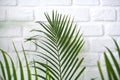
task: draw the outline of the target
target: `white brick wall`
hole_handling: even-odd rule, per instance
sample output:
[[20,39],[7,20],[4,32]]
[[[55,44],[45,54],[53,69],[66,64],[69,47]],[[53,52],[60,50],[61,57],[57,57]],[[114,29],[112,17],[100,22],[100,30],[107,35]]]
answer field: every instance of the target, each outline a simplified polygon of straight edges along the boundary
[[[20,25],[18,24],[9,23],[5,23],[1,22],[0,25],[0,37],[21,37],[22,35],[21,29],[22,29]],[[15,32],[15,33],[14,34],[14,32]]]
[[[103,26],[100,24],[93,24],[95,23],[89,24],[91,23],[87,24],[81,24],[79,23],[81,31],[85,36],[102,36],[103,34]],[[79,27],[79,26],[78,25],[78,27]]]
[[18,2],[19,5],[28,6],[36,6],[47,5],[45,6],[50,5],[57,5],[55,6],[62,5],[71,5],[71,0],[43,0],[45,1],[41,0],[18,0],[19,4]]
[[106,35],[116,36],[120,36],[120,23],[109,23],[105,25],[105,29]]
[[[105,46],[106,46],[112,49],[112,51],[115,51],[111,37],[115,38],[120,44],[120,0],[0,0],[0,48],[10,52],[12,53],[13,51],[13,49],[11,45],[12,43],[12,41],[14,41],[19,49],[20,52],[21,48],[22,47],[18,47],[22,44],[20,43],[24,43],[24,38],[36,34],[36,33],[31,34],[31,33],[28,32],[35,27],[36,28],[40,28],[38,24],[34,23],[36,21],[46,21],[44,14],[44,12],[49,12],[50,14],[53,9],[56,10],[61,13],[70,15],[75,18],[75,22],[79,23],[78,24],[77,28],[80,28],[82,33],[84,33],[85,39],[86,42],[81,54],[78,56],[81,57],[81,56],[85,57],[85,60],[83,65],[85,65],[88,67],[83,76],[84,80],[89,80],[92,76],[93,78],[97,77],[97,70],[96,61],[100,58],[101,61],[103,61],[102,55],[101,55],[105,50]],[[35,50],[36,49],[31,43],[27,43],[24,45],[26,48],[27,49],[31,49]]]
[[118,21],[120,21],[120,8],[118,11],[117,18],[118,16]]
[[17,0],[0,0],[0,5],[3,6],[15,6],[17,4],[16,1]]
[[82,5],[86,6],[90,6],[99,5],[99,0],[73,0],[73,4],[76,5],[81,5],[82,7]]
[[4,9],[0,9],[0,13],[1,17],[0,15],[0,21],[5,21],[6,11]]
[[[50,13],[53,9],[56,10],[61,13],[66,14],[72,15],[70,16],[75,18],[75,21],[89,21],[90,15],[89,14],[89,10],[87,8],[73,7],[63,7],[59,6],[61,7],[44,7],[36,8],[35,11],[35,18],[38,22],[38,20],[46,21],[44,14],[44,12],[49,12]],[[40,17],[40,15],[41,15],[41,16]],[[42,16],[44,17],[41,17]]]
[[103,6],[120,6],[120,0],[101,0]]
[[106,50],[105,47],[109,47],[110,49],[114,51],[115,50],[113,45],[112,42],[111,38],[107,37],[102,38],[104,37],[94,37],[96,38],[92,38],[88,39],[90,40],[90,52],[104,52]]
[[6,19],[9,21],[32,21],[34,19],[33,16],[33,10],[26,8],[14,8],[10,9],[11,8],[8,9],[6,15],[7,13]]
[[111,9],[103,8],[105,9],[101,8],[103,9],[98,8],[96,9],[92,9],[91,11],[92,19],[96,21],[115,21],[116,20],[116,16],[115,9]]

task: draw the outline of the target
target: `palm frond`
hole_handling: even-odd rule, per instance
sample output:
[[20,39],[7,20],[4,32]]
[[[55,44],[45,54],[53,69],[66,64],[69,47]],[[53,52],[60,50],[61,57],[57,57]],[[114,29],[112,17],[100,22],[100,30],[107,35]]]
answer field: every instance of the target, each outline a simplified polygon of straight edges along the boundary
[[[104,56],[106,66],[106,70],[108,77],[109,80],[119,80],[120,78],[120,64],[118,60],[117,62],[117,58],[114,56],[112,51],[108,48],[106,48],[109,54],[110,54],[111,60],[110,59],[106,53],[105,51]],[[105,80],[105,78],[101,65],[100,66],[100,61],[98,61],[98,67],[101,77],[102,80]],[[120,48],[116,40],[113,39],[116,47],[117,49],[117,54],[120,55]],[[120,56],[119,59],[120,61]],[[113,61],[113,65],[112,63]],[[111,61],[112,61],[112,62],[111,63]]]
[[[6,72],[7,78],[5,79],[11,80],[11,75],[10,66],[8,61],[9,61],[6,55],[6,52],[2,50],[0,50],[2,54],[5,64],[5,68],[4,71],[6,68],[7,74]],[[5,78],[5,73],[3,73],[3,74]],[[2,61],[1,64],[3,64]]]
[[[15,66],[15,62],[14,61],[8,53],[3,50],[0,49],[1,53],[0,53],[2,58],[3,58],[4,61],[0,60],[0,71],[2,72],[0,76],[1,76],[3,80],[18,80],[19,78],[19,76],[17,74],[17,70]],[[23,80],[24,80],[25,77],[23,76],[25,76],[23,68],[23,64],[21,60],[18,52],[16,48],[14,42],[13,44],[14,48],[17,55],[18,63],[19,61],[19,66],[18,66],[20,69],[19,73],[20,71],[20,79]],[[29,65],[28,66],[28,62],[24,48],[22,46],[24,57],[26,58],[24,58],[26,62],[27,73],[28,75],[28,80],[32,80],[32,77]]]
[[[30,40],[28,37],[27,41],[30,41],[34,43],[39,49],[39,54],[38,54],[40,58],[45,59],[43,60],[48,61],[48,68],[50,76],[53,80],[78,80],[81,75],[85,69],[85,67],[84,67],[80,70],[81,63],[83,62],[84,58],[80,59],[77,57],[80,52],[82,47],[83,47],[84,43],[84,41],[82,37],[82,34],[80,34],[80,30],[76,30],[76,24],[74,24],[74,20],[71,20],[69,16],[63,15],[58,13],[54,11],[52,11],[52,16],[50,17],[51,16],[47,13],[45,13],[45,17],[46,17],[48,23],[40,22],[42,21],[36,22],[38,23],[45,29],[43,30],[35,29],[31,31],[35,31],[40,33],[39,35],[36,35],[42,37],[41,32],[43,35],[44,33],[44,39],[40,39],[40,40],[36,37],[30,37]],[[37,65],[38,64],[41,66],[36,66],[36,68],[40,70],[45,73],[46,73],[46,64],[40,61],[35,61]],[[39,77],[43,78],[41,79],[45,78],[45,76],[40,74],[39,73]],[[35,39],[36,39],[36,41],[32,41]],[[76,75],[77,71],[79,73]]]

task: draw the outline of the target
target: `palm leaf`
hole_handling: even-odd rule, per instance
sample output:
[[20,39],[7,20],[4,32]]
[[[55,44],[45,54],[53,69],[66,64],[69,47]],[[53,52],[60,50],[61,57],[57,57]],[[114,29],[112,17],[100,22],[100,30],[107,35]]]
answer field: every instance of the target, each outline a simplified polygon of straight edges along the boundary
[[6,79],[6,76],[4,66],[2,62],[0,60],[1,71],[2,73],[1,78],[3,74],[3,79],[7,80]]
[[[13,77],[14,80],[17,80],[17,76],[16,72],[15,65],[12,59],[7,53],[8,52],[6,52],[2,50],[1,51],[3,55],[3,57],[6,62],[8,62],[8,59],[9,58],[11,62],[11,64],[8,63],[8,66],[7,68],[4,67],[3,63],[0,61],[2,72],[3,76],[5,80],[8,79],[9,80],[10,79],[11,80],[12,75],[10,71],[9,70],[10,70],[10,67],[9,67],[12,63],[12,67]],[[7,73],[7,76],[9,72],[9,75],[10,76],[6,77],[6,74]],[[6,71],[6,73],[5,73],[5,69],[7,70]],[[6,57],[8,56],[8,58]],[[7,60],[5,60],[5,59],[6,59]],[[9,68],[9,69],[7,69],[8,68]]]
[[8,63],[9,59],[8,61],[6,54],[5,56],[5,51],[1,50],[2,55],[5,63],[5,68],[7,72],[7,79],[10,80],[11,80],[11,74],[9,62]]
[[14,48],[17,55],[18,60],[19,64],[20,72],[20,76],[21,80],[24,80],[24,72],[21,60],[20,59],[19,54],[16,48],[14,42],[13,44]]
[[30,69],[28,61],[26,55],[23,45],[22,47],[23,53],[25,58],[27,70],[28,78],[28,80],[32,80],[30,79],[32,78]]
[[101,62],[97,61],[98,69],[102,80],[105,80],[103,74],[100,63]]
[[[34,36],[27,39],[27,41],[31,41],[32,42],[40,49],[39,52],[37,50],[36,53],[39,53],[39,57],[43,59],[49,63],[48,66],[49,73],[51,78],[54,80],[78,80],[81,75],[85,69],[85,67],[84,66],[81,70],[79,69],[84,58],[81,59],[81,60],[77,57],[80,52],[82,47],[83,47],[84,43],[84,41],[82,37],[82,34],[80,34],[80,30],[78,30],[77,32],[76,27],[78,25],[74,24],[74,20],[71,20],[68,16],[57,13],[57,10],[56,12],[52,11],[52,16],[50,17],[51,16],[47,13],[45,13],[45,16],[48,22],[49,23],[40,22],[42,21],[36,22],[39,23],[44,29],[45,30],[35,29],[31,30],[34,31],[41,33],[39,34],[40,35],[36,35],[40,37],[43,36],[40,34],[43,33],[44,35],[44,39],[40,39],[39,41],[38,37]],[[36,68],[40,70],[45,73],[46,73],[46,64],[40,61],[35,61],[35,63],[40,65],[39,67],[37,64]],[[39,73],[39,77],[43,78],[41,79],[45,78],[45,76],[40,74]],[[41,52],[42,49],[45,52]],[[77,73],[78,71],[78,75],[74,75]],[[36,41],[33,40],[36,39]],[[45,46],[42,46],[43,45]]]
[[44,80],[50,80],[50,77],[48,67],[48,62],[46,62],[46,79]]
[[35,80],[38,80],[37,73],[36,64],[34,59],[34,66],[35,76]]
[[[6,52],[0,49],[2,56],[4,60],[4,63],[0,60],[0,70],[2,73],[2,75],[0,75],[1,76],[3,80],[17,80],[19,79],[16,72],[17,72],[16,67],[15,69],[15,64],[13,60],[10,55]],[[19,66],[18,66],[20,69],[19,73],[20,71],[20,79],[23,80],[24,80],[24,76],[25,76],[23,68],[22,64],[23,66],[23,64],[21,60],[18,52],[16,48],[14,42],[13,45],[16,52],[19,63]],[[28,80],[31,80],[32,77],[30,69],[26,55],[24,48],[22,46],[24,57],[25,57],[27,72],[28,76]],[[10,61],[12,63],[9,63],[9,59]],[[10,67],[11,64],[12,67]],[[5,65],[3,64],[5,63]],[[12,68],[12,72],[11,70]],[[13,76],[13,79],[12,78]]]
[[[106,48],[109,54],[109,53],[112,60],[112,62],[111,61],[106,53],[106,52],[104,54],[105,63],[106,63],[106,71],[107,71],[108,78],[109,80],[119,80],[120,79],[120,64],[119,61],[118,62],[114,55],[113,55],[113,52],[109,48]],[[102,68],[99,61],[98,61],[98,67],[101,77],[102,80],[105,80],[105,76],[104,76],[104,73],[102,72]],[[117,49],[117,54],[120,55],[120,48],[117,42],[116,42],[116,40],[113,39]],[[120,57],[119,57],[119,60],[120,60]],[[113,62],[113,64],[112,63]],[[113,64],[115,64],[113,65]]]

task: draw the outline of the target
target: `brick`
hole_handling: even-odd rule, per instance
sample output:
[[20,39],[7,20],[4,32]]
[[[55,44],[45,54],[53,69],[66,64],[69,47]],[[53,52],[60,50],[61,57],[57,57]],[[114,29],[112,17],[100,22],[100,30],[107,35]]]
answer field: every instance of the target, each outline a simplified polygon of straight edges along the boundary
[[[91,78],[100,79],[100,77],[99,72],[97,67],[91,66],[93,67],[87,67],[85,71],[85,76],[84,80],[90,80]],[[89,64],[89,63],[88,62],[88,64]]]
[[104,24],[105,30],[105,34],[107,35],[116,36],[120,36],[120,24],[118,23],[110,23],[105,25]]
[[82,64],[84,66],[97,66],[97,61],[99,58],[99,53],[94,53],[96,52],[93,53],[87,52],[84,52],[80,53],[78,57],[81,57],[79,58],[84,57],[84,60]]
[[80,27],[81,32],[86,36],[102,36],[103,34],[103,30],[102,25],[98,24],[81,24]]
[[15,50],[13,46],[12,40],[13,41],[15,45],[17,50],[17,51],[21,53],[22,51],[22,44],[25,50],[35,50],[36,49],[35,45],[31,42],[24,42],[26,41],[25,38],[13,38],[11,39],[12,41],[10,43],[9,41],[9,46],[8,51],[11,52],[15,52]]
[[51,13],[53,9],[54,10],[56,11],[56,10],[60,13],[68,15],[72,15],[70,16],[76,20],[74,21],[89,21],[89,16],[90,18],[89,14],[89,10],[86,8],[72,7],[44,7],[40,8],[37,8],[35,11],[35,20],[38,21],[38,20],[42,21],[46,21],[44,14],[44,12],[46,12]]
[[103,38],[101,37],[99,38],[93,38],[89,39],[90,41],[90,52],[103,52],[107,49],[104,47],[108,47],[113,51],[115,51],[115,47],[111,38],[107,37]]
[[101,0],[102,5],[107,6],[120,6],[120,0]]
[[19,0],[19,5],[30,6],[44,5],[71,5],[71,0],[43,0],[45,1],[41,0]]
[[99,0],[73,0],[73,4],[77,5],[81,5],[90,6],[99,5]]
[[116,19],[116,14],[114,9],[92,9],[91,12],[92,19],[96,21],[115,21]]
[[33,15],[34,17],[33,12],[34,11],[28,8],[10,8],[12,9],[8,9],[7,12],[7,18],[6,16],[7,20],[12,21],[32,21],[34,19]]
[[29,37],[34,36],[40,34],[39,32],[32,31],[31,33],[31,30],[36,29],[43,30],[43,29],[40,24],[36,23],[29,23],[23,26],[23,36],[25,37]]
[[0,6],[11,6],[16,5],[16,0],[0,0]]
[[0,38],[0,49],[2,49],[6,51],[8,51],[9,47],[9,44],[11,40],[11,38]]
[[120,8],[117,12],[117,20],[120,21]]
[[82,53],[86,53],[89,52],[90,48],[90,43],[87,37],[84,37],[84,39],[85,43],[82,49],[81,50]]
[[5,13],[6,11],[2,9],[0,9],[0,21],[5,21],[5,18],[6,14]]
[[0,37],[20,37],[22,35],[21,30],[21,26],[17,24],[11,23],[0,23],[0,35],[1,33]]

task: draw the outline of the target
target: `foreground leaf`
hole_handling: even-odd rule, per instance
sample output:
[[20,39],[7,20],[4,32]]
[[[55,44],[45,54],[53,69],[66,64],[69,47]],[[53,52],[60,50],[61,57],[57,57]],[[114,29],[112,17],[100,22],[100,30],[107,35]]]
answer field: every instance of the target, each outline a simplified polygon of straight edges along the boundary
[[[81,69],[79,69],[83,61],[83,57],[80,61],[78,57],[77,57],[81,50],[84,44],[84,41],[82,37],[82,34],[80,34],[80,30],[76,30],[76,24],[74,24],[74,20],[71,20],[68,16],[57,13],[57,10],[56,12],[52,11],[52,15],[51,16],[47,13],[45,13],[45,17],[46,17],[48,23],[45,23],[40,21],[36,22],[39,23],[44,29],[45,30],[37,29],[33,29],[32,31],[38,32],[38,34],[32,37],[29,37],[31,38],[26,40],[33,42],[37,47],[38,50],[39,48],[39,52],[37,51],[35,52],[40,54],[36,55],[41,59],[42,59],[48,62],[48,68],[49,74],[52,80],[78,80],[81,75],[85,69],[85,67],[84,67]],[[46,64],[41,61],[35,61],[36,64],[40,64],[36,66],[36,69],[41,71],[46,74]],[[40,75],[39,73],[39,78],[40,76],[43,80],[46,76]],[[43,40],[41,37],[41,33],[44,34]],[[74,74],[79,73],[76,75]]]

